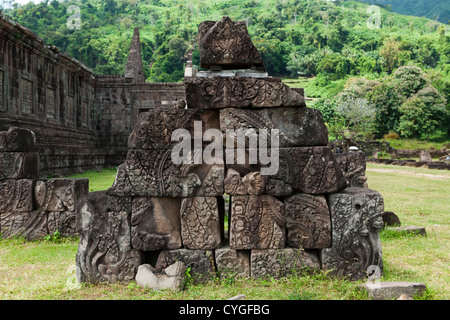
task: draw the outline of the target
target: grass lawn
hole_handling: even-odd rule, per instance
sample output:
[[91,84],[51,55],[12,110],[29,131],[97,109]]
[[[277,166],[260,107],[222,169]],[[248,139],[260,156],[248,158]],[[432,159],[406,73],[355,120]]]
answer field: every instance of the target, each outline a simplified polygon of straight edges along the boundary
[[[247,299],[295,299],[352,300],[367,299],[366,294],[357,288],[362,281],[353,282],[329,277],[323,273],[312,275],[294,276],[278,280],[273,279],[265,280],[243,279],[231,277],[222,277],[201,285],[188,284],[184,291],[176,293],[167,291],[157,292],[140,288],[134,283],[90,286],[85,284],[78,289],[74,284],[74,266],[78,243],[77,239],[50,239],[34,242],[25,242],[21,239],[0,240],[0,299],[224,299],[243,293]],[[367,169],[369,188],[379,191],[384,197],[386,211],[394,211],[399,217],[403,225],[420,225],[426,227],[427,236],[409,235],[398,235],[387,229],[381,232],[384,267],[383,281],[412,281],[425,283],[428,289],[423,299],[450,299],[450,196],[450,171],[445,171],[416,168],[368,164]],[[99,172],[93,171],[76,177],[89,176],[91,190],[103,190],[111,186],[116,170],[109,169]]]

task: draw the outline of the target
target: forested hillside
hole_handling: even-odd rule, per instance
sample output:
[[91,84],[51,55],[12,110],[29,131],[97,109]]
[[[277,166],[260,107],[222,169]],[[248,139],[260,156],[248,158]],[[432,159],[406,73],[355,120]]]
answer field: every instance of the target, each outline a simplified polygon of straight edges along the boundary
[[359,1],[372,4],[376,4],[388,8],[390,7],[394,12],[406,15],[411,15],[420,17],[424,17],[442,22],[448,24],[450,19],[450,1],[446,0],[377,0],[361,0]]
[[[245,20],[255,45],[262,54],[266,68],[270,75],[286,77],[307,77],[312,79],[308,84],[307,94],[311,97],[321,98],[315,104],[324,110],[324,115],[330,124],[337,123],[342,127],[342,117],[337,120],[335,112],[343,96],[366,101],[361,106],[378,106],[376,115],[378,123],[369,128],[363,128],[361,132],[374,133],[379,136],[393,131],[405,136],[429,135],[436,131],[448,129],[448,112],[450,97],[450,36],[447,30],[449,26],[430,19],[401,15],[384,9],[386,1],[381,1],[384,7],[371,7],[366,3],[347,1],[301,0],[187,0],[88,0],[62,1],[52,0],[35,5],[31,3],[6,10],[7,14],[42,37],[46,43],[56,46],[82,62],[99,74],[122,74],[126,60],[134,26],[140,28],[144,72],[148,81],[165,82],[182,80],[188,50],[193,49],[194,64],[198,64],[197,31],[199,23],[205,20],[217,20],[226,15],[235,20]],[[425,132],[417,122],[417,114],[422,119],[432,119]],[[400,81],[420,82],[409,89],[401,86],[391,89]],[[355,123],[347,121],[345,127],[356,127]],[[423,115],[419,111],[425,106],[429,107]],[[355,83],[362,85],[355,94]]]

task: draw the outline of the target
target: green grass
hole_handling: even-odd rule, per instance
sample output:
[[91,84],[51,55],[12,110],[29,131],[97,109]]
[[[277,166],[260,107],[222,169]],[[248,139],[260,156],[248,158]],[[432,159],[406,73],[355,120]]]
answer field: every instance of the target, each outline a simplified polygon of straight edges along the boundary
[[[54,236],[41,241],[26,242],[22,239],[0,240],[0,299],[124,299],[226,299],[239,294],[244,294],[247,299],[320,300],[354,300],[367,299],[366,294],[357,287],[362,281],[352,282],[327,276],[324,272],[309,275],[293,276],[277,280],[273,279],[260,280],[236,278],[232,276],[224,276],[199,285],[188,284],[187,288],[180,292],[163,291],[159,292],[141,288],[134,282],[127,284],[118,284],[84,285],[80,288],[73,287],[75,259],[79,241],[72,239],[64,239]],[[426,237],[408,234],[396,234],[387,229],[380,233],[383,254],[384,272],[381,281],[405,281],[422,282],[427,285],[427,293],[420,299],[450,299],[450,221],[449,217],[450,199],[448,192],[450,188],[450,172],[446,171],[372,164],[367,164],[368,187],[378,191],[383,195],[386,211],[394,211],[399,217],[403,225],[418,225],[425,226],[427,233]],[[109,186],[115,175],[115,170],[109,168],[107,171],[86,173],[90,178],[95,177],[90,184],[91,190],[100,190]],[[100,176],[104,177],[108,182],[103,181]]]
[[380,235],[382,242],[384,269],[383,281],[415,281],[425,283],[434,299],[450,299],[450,199],[449,195],[450,185],[450,172],[446,170],[433,170],[429,169],[367,164],[367,172],[369,188],[379,191],[384,199],[385,211],[394,211],[399,217],[402,225],[417,225],[426,227],[427,236],[404,234],[393,235],[389,230],[382,231]]
[[443,148],[449,148],[450,144],[450,134],[439,134],[427,140],[426,138],[422,139],[409,139],[405,138],[395,139],[385,139],[390,145],[396,149],[404,149],[408,150],[417,149],[429,150],[432,148],[439,150]]
[[95,170],[89,170],[79,174],[75,174],[67,177],[68,178],[84,178],[89,177],[89,192],[97,191],[106,190],[111,187],[114,181],[117,170],[116,168],[104,168],[99,171]]

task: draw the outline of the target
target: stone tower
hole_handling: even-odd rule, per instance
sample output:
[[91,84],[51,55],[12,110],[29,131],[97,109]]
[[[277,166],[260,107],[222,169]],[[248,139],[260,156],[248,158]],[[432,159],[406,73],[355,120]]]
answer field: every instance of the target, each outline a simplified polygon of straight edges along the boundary
[[138,27],[134,28],[134,32],[129,53],[128,60],[125,66],[125,78],[131,78],[135,84],[145,83],[145,79],[143,71],[140,42],[139,29]]

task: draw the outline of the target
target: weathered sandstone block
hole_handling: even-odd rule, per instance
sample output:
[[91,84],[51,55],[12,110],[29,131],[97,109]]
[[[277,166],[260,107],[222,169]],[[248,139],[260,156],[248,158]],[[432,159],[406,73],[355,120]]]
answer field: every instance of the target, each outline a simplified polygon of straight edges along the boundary
[[264,195],[259,196],[231,196],[231,211],[230,234],[230,248],[239,250],[242,249],[258,249],[283,248],[285,244],[285,227],[284,204],[272,196]]
[[209,250],[218,248],[221,242],[221,229],[220,225],[218,201],[215,197],[191,197],[182,199],[180,215],[181,213],[181,230],[183,245],[189,249]]
[[4,131],[0,132],[0,152],[33,152],[35,144],[35,134],[31,131],[27,129],[19,128],[15,127],[11,127],[8,131]]
[[171,150],[160,149],[162,150],[130,150],[125,163],[119,166],[115,180],[112,187],[108,190],[108,194],[120,196],[155,197],[179,197],[202,196],[222,196],[224,191],[223,188],[224,164],[214,164],[210,165],[206,164],[175,164],[171,158]]
[[190,77],[184,79],[187,103],[189,108],[211,109],[236,108],[251,108],[291,106],[296,107],[306,107],[304,97],[294,90],[292,90],[278,78],[227,77],[214,77],[208,78]]
[[180,217],[181,199],[173,198],[141,197],[132,199],[131,228],[131,243],[133,248],[139,250],[146,251],[166,249],[176,249],[182,247]]
[[72,211],[65,211],[61,212],[58,211],[54,212],[48,212],[48,217],[47,221],[48,229],[48,234],[53,235],[57,230],[62,237],[67,237],[74,236],[78,234],[76,226],[76,213]]
[[[276,156],[271,157],[273,150],[262,151],[257,149],[249,149],[245,151],[245,159],[244,164],[239,163],[237,156],[238,152],[234,152],[234,159],[233,163],[227,162],[227,170],[233,169],[244,176],[250,172],[257,171],[262,172],[261,169],[266,168],[277,173],[267,175],[266,194],[277,196],[290,195],[295,191],[303,193],[316,194],[321,194],[337,192],[345,188],[347,184],[342,172],[329,147],[325,146],[319,146],[317,147],[300,147],[284,148],[274,149],[279,152],[278,160]],[[261,152],[270,158],[269,164],[261,164]],[[257,162],[253,165],[251,161]]]
[[[328,130],[324,123],[322,115],[319,110],[309,108],[287,107],[282,108],[246,109],[241,109],[229,108],[220,110],[220,128],[225,136],[227,130],[244,130],[253,129],[257,132],[261,129],[266,129],[269,136],[273,128],[279,130],[279,147],[327,146],[328,140]],[[270,139],[267,144],[270,146]]]
[[286,248],[282,249],[254,250],[251,251],[251,278],[262,278],[271,277],[278,278],[296,273],[309,272],[320,269],[319,259],[314,251],[306,251],[302,249]]
[[76,257],[76,272],[78,281],[91,283],[106,282],[128,281],[133,280],[136,274],[138,266],[143,263],[143,257],[141,252],[131,248],[131,228],[130,224],[131,204],[131,198],[125,197],[112,197],[107,195],[102,191],[89,193],[88,196],[80,201],[77,207],[77,228],[80,235],[80,241],[78,251]]
[[347,182],[347,187],[354,187],[367,188],[367,178],[365,175],[366,168],[366,164],[365,153],[361,151],[357,152],[353,152],[347,153],[335,154],[336,159],[342,171]]
[[46,212],[38,211],[24,212],[20,212],[8,212],[0,214],[0,232],[3,238],[8,238],[18,236],[26,238],[29,241],[35,241],[49,234],[47,221],[48,215]]
[[383,225],[382,217],[384,206],[382,196],[377,192],[370,189],[352,187],[354,188],[348,188],[338,193],[328,195],[328,202],[331,214],[332,236],[332,244],[331,248],[322,249],[321,253],[322,267],[326,270],[333,270],[332,273],[341,276],[346,276],[354,280],[363,278],[367,276],[368,268],[371,266],[382,269],[381,243],[379,237],[379,232]]
[[0,152],[0,180],[9,179],[37,179],[39,175],[39,157],[37,153],[10,152]]
[[20,180],[8,180],[0,181],[0,212],[28,212],[33,211],[35,207],[33,199],[34,187],[36,180],[22,179]]
[[219,66],[224,69],[230,69],[239,68],[244,69],[252,67],[264,69],[262,57],[252,42],[247,29],[246,25],[244,21],[233,21],[228,17],[224,17],[220,20],[216,21],[204,21],[200,23],[198,31],[199,35],[200,66],[203,68],[209,68],[212,66]]
[[215,259],[217,268],[220,273],[231,274],[236,276],[245,277],[250,276],[250,251],[246,250],[235,250],[228,247],[224,247],[215,250]]
[[[176,130],[181,129],[190,134],[192,140],[191,145],[197,139],[201,140],[205,131],[209,129],[219,129],[219,116],[218,111],[211,110],[189,109],[156,108],[147,112],[141,113],[139,121],[130,135],[128,141],[128,147],[131,149],[140,149],[144,150],[159,149],[169,149],[175,145],[180,141],[172,141],[172,135]],[[197,135],[194,135],[195,121],[201,121],[201,127],[197,124]]]
[[75,211],[77,202],[88,194],[89,190],[89,179],[85,178],[74,179],[62,178],[57,178],[46,181],[37,181],[35,188],[35,196],[36,202],[39,208],[44,211],[57,211],[61,212],[66,211]]
[[224,185],[225,193],[232,195],[259,195],[264,193],[267,180],[266,176],[262,176],[260,172],[255,171],[247,174],[243,177],[237,171],[233,169],[227,170],[227,175],[224,181]]
[[289,197],[285,198],[285,210],[287,234],[287,242],[288,246],[295,248],[315,249],[322,248],[326,248],[331,246],[331,225],[330,214],[325,197],[321,195],[300,194],[296,194]]
[[209,250],[199,250],[179,249],[174,250],[162,250],[158,257],[155,268],[157,272],[161,272],[169,266],[178,261],[183,262],[190,270],[190,274],[193,278],[195,282],[200,282],[215,276],[216,270],[214,262],[214,258],[213,251]]

